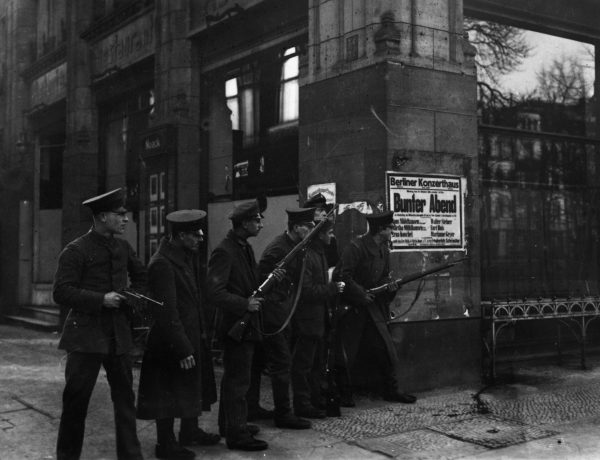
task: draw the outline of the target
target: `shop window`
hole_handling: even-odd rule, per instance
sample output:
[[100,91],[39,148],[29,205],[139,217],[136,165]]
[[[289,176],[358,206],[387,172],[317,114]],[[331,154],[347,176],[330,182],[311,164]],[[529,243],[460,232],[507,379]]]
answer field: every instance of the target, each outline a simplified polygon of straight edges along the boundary
[[598,110],[594,86],[596,76],[594,47],[589,44],[518,28],[511,25],[466,18],[465,25],[471,42],[477,47],[479,138],[479,158],[482,201],[481,226],[482,240],[482,294],[484,298],[510,297],[514,298],[599,294],[599,249],[596,236],[600,231],[600,209],[596,204],[600,196],[600,145],[597,116]]
[[299,113],[299,58],[296,47],[289,47],[283,54],[283,62],[281,71],[280,90],[279,120],[283,123],[294,121],[298,119]]
[[299,114],[299,64],[301,47],[291,42],[288,46],[272,48],[253,55],[247,60],[221,70],[216,80],[221,86],[219,93],[224,94],[223,99],[218,100],[220,107],[215,113],[222,114],[223,106],[227,108],[232,131],[231,138],[226,140],[232,144],[232,194],[235,199],[254,197],[261,193],[278,194],[296,193],[298,181],[298,126],[297,122]]

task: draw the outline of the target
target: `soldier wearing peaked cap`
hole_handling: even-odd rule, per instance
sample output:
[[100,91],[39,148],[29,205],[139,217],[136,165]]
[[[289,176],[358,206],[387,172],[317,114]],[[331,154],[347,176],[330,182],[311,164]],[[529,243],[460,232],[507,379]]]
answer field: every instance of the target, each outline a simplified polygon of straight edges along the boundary
[[[325,218],[328,213],[328,206],[326,198],[322,193],[317,193],[307,200],[304,204],[305,209],[310,207],[315,208],[314,217],[315,223]],[[339,259],[337,241],[334,234],[329,244],[325,247],[325,251],[328,267],[332,267],[336,265]]]
[[[274,419],[275,425],[282,428],[299,429],[311,428],[310,422],[299,417],[291,412],[290,391],[291,353],[289,339],[289,326],[281,333],[265,337],[264,345],[272,386],[274,405]],[[287,230],[278,236],[265,248],[259,263],[259,271],[262,279],[266,278],[276,267],[279,262],[293,249],[295,245],[305,238],[314,226],[314,208],[290,208],[285,210],[288,216]],[[298,256],[286,268],[285,277],[275,285],[266,298],[262,314],[263,321],[266,331],[272,333],[282,327],[291,310],[294,297],[299,283],[302,266],[302,257]]]
[[344,282],[329,282],[328,267],[326,256],[326,250],[333,238],[333,225],[332,221],[327,221],[320,229],[316,237],[311,241],[306,254],[305,272],[303,277],[301,294],[297,309],[292,319],[292,349],[293,353],[291,372],[294,412],[300,416],[310,418],[324,418],[326,414],[325,409],[324,397],[321,393],[321,382],[325,364],[323,353],[326,317],[329,309],[338,293],[343,292]]
[[124,233],[128,221],[122,189],[116,189],[82,202],[93,212],[93,225],[89,232],[69,243],[60,254],[54,281],[53,294],[55,302],[69,310],[58,347],[67,351],[65,374],[66,383],[63,394],[63,406],[57,442],[57,459],[78,459],[81,455],[88,404],[101,366],[105,369],[110,386],[115,415],[117,453],[118,459],[142,459],[140,444],[136,433],[135,402],[131,364],[128,354],[133,345],[130,319],[124,297],[118,292],[127,287],[129,277],[133,290],[146,291],[146,270],[127,241],[114,237]]
[[256,314],[252,317],[241,342],[237,342],[228,336],[228,332],[248,311],[256,313],[261,307],[262,299],[253,296],[259,285],[259,277],[253,249],[247,239],[257,236],[263,227],[261,210],[256,200],[242,203],[235,207],[229,217],[233,227],[210,255],[207,279],[207,287],[210,300],[222,314],[221,331],[223,354],[224,372],[221,383],[221,392],[219,408],[219,426],[221,434],[225,436],[228,448],[237,450],[254,451],[268,449],[268,443],[254,437],[259,431],[258,427],[247,423],[247,404],[246,397],[250,384],[252,363],[256,345],[261,339],[258,329],[258,318]]
[[[211,352],[208,342],[198,253],[203,237],[202,227],[206,212],[201,210],[179,210],[165,216],[170,229],[170,235],[161,240],[158,250],[152,257],[148,266],[149,290],[152,297],[164,303],[163,307],[154,309],[154,322],[149,333],[140,376],[137,417],[141,419],[152,419],[156,420],[157,442],[155,453],[157,458],[195,458],[194,452],[183,447],[189,445],[211,445],[219,442],[220,436],[203,431],[198,425],[198,418],[203,411],[209,411],[212,403],[216,402],[216,389]],[[174,418],[180,418],[179,443],[174,436]]]
[[[393,227],[393,212],[389,211],[367,216],[369,228],[367,233],[353,240],[344,250],[333,274],[333,280],[345,282],[344,299],[350,306],[348,313],[342,318],[340,326],[341,344],[345,353],[340,350],[338,362],[341,367],[336,373],[339,380],[338,387],[341,392],[343,406],[350,407],[354,406],[351,387],[347,377],[354,363],[359,350],[367,350],[378,365],[384,380],[384,399],[389,401],[411,403],[415,402],[415,397],[401,392],[399,385],[399,365],[397,353],[387,326],[389,302],[394,298],[396,288],[392,287],[387,293],[375,296],[366,292],[370,289],[390,281],[389,274],[389,244]],[[347,363],[342,359],[343,355],[347,356]]]

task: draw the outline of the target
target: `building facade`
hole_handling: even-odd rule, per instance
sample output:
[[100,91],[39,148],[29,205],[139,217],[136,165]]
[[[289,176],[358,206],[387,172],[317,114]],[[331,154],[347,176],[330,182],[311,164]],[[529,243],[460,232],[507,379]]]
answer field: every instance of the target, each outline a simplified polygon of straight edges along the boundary
[[[258,257],[269,240],[285,228],[285,207],[304,203],[309,189],[323,191],[345,210],[335,220],[339,248],[367,229],[362,209],[394,209],[398,221],[390,264],[398,276],[466,256],[469,260],[422,281],[405,285],[392,304],[392,330],[406,373],[406,388],[416,390],[480,379],[483,358],[480,307],[483,299],[598,295],[598,232],[600,224],[595,198],[598,190],[599,158],[596,77],[600,7],[590,0],[567,6],[558,0],[235,0],[79,0],[2,0],[0,4],[0,199],[6,214],[0,225],[0,315],[53,319],[58,311],[51,298],[51,284],[60,248],[90,227],[90,215],[80,204],[87,197],[118,187],[127,187],[130,223],[126,237],[147,262],[165,229],[164,216],[175,208],[207,208],[207,254],[218,243],[230,226],[226,215],[237,201],[266,195],[265,228],[254,245]],[[581,54],[540,68],[534,88],[505,77],[522,64],[534,64],[534,44],[555,39],[582,45]],[[548,338],[548,328],[530,324],[520,334]]]

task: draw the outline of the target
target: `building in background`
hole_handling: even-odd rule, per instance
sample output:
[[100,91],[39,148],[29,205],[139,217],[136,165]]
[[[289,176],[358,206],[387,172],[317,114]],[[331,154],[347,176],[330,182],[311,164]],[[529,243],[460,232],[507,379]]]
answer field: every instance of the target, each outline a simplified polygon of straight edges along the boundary
[[[337,218],[338,247],[366,230],[366,219],[357,209],[394,207],[389,178],[400,177],[460,183],[457,209],[436,204],[444,194],[433,186],[416,191],[427,195],[427,224],[397,208],[403,250],[392,252],[392,267],[397,276],[468,254],[469,261],[423,281],[404,286],[392,305],[395,318],[391,326],[405,370],[407,389],[414,390],[480,379],[482,357],[480,307],[481,299],[599,295],[598,270],[598,129],[596,78],[599,6],[592,0],[565,7],[559,0],[361,0],[170,0],[0,0],[0,199],[5,213],[0,225],[0,314],[58,323],[58,307],[51,302],[51,284],[58,254],[63,245],[90,227],[90,216],[80,203],[89,196],[126,185],[131,220],[126,237],[147,261],[165,230],[164,215],[175,209],[198,207],[208,210],[207,253],[230,227],[227,215],[236,201],[266,195],[265,227],[254,246],[259,255],[268,240],[285,228],[285,207],[303,203],[309,186],[334,183],[337,204],[355,204]],[[545,41],[566,39],[588,50],[541,68],[534,52]],[[510,76],[535,67],[541,76],[527,88]],[[532,322],[524,333],[543,343],[552,331]],[[434,233],[427,246],[416,236],[426,228]],[[449,229],[460,234],[460,245],[449,244]],[[560,74],[567,77],[554,85],[547,84]]]

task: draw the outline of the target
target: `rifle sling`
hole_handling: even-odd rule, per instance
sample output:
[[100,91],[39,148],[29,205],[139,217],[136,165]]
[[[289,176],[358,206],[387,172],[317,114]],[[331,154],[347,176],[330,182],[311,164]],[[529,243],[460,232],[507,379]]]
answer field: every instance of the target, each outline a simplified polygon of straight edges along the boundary
[[290,312],[286,319],[280,328],[274,332],[264,332],[264,327],[262,328],[263,330],[258,329],[258,332],[263,336],[268,337],[276,335],[282,332],[289,324],[297,308],[302,290],[302,286],[305,272],[306,262],[306,252],[303,256],[301,271],[297,289],[293,304]]

